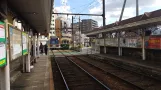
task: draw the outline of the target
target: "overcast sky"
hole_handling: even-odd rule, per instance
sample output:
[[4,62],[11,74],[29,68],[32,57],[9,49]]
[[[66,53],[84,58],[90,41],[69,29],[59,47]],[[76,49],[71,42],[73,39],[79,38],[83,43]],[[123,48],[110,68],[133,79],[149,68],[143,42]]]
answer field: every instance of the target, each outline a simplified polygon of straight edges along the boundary
[[[102,14],[102,0],[55,0],[54,4],[54,8],[58,11],[57,12],[79,13],[83,13],[98,14]],[[105,0],[106,4],[105,3],[106,9],[106,24],[114,23],[115,22],[119,20],[120,15],[122,7],[124,0]],[[156,10],[161,9],[161,5],[160,0],[139,0],[139,15],[144,13],[145,12],[150,12]],[[124,12],[123,19],[131,18],[132,17],[136,16],[136,0],[127,0],[126,7]],[[100,27],[102,24],[102,17],[98,17],[94,16],[95,17],[87,16],[81,16],[81,19],[87,18],[91,18],[97,21],[98,21]],[[68,16],[69,20],[71,20],[71,16]],[[63,17],[68,17],[66,16],[65,16]]]

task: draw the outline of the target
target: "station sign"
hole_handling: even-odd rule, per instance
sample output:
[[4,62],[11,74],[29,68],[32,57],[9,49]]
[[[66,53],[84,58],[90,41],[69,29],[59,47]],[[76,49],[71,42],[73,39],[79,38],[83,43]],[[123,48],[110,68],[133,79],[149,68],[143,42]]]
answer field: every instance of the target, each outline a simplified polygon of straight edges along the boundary
[[6,34],[5,27],[5,23],[1,21],[0,22],[0,67],[4,67],[7,63],[6,52],[6,37],[5,32]]

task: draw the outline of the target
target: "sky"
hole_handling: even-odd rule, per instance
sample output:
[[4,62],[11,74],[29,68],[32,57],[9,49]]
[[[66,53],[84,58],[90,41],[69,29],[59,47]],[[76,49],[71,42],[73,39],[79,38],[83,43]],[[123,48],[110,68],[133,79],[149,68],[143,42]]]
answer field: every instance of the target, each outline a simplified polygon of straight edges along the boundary
[[[78,13],[95,14],[102,14],[102,0],[54,0],[54,8],[57,12],[64,13]],[[120,15],[124,0],[105,0],[105,4],[106,18],[106,25],[112,23],[114,23],[119,20]],[[139,0],[139,15],[146,13],[144,12],[149,12],[154,11],[160,9],[161,9],[161,5],[160,0]],[[137,16],[136,15],[136,0],[127,0],[123,16],[123,20],[126,19]],[[99,26],[102,26],[102,17],[100,16],[80,16],[80,18],[83,19],[92,19],[97,21]],[[68,18],[69,21],[71,21],[71,16],[67,16],[65,15],[62,17]],[[73,16],[75,17],[74,22],[78,22],[78,18],[79,16]]]

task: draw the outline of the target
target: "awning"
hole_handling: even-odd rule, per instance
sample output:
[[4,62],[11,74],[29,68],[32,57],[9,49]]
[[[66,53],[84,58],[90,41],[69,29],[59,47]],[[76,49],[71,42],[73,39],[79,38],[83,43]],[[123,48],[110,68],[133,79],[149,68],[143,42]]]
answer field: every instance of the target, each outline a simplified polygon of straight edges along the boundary
[[50,26],[51,11],[52,13],[53,1],[55,0],[8,0],[8,4],[11,9],[13,10],[24,19],[37,31],[41,33],[45,33],[47,32],[48,34]]

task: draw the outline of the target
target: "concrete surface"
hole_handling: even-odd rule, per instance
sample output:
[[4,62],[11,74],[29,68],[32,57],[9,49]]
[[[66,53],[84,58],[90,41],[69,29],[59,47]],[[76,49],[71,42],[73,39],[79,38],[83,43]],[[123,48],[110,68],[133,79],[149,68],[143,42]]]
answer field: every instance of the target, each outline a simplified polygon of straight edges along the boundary
[[50,70],[51,66],[49,65],[51,65],[49,60],[47,56],[43,55],[41,55],[40,58],[39,57],[36,64],[34,64],[34,68],[32,69],[30,73],[23,73],[11,86],[11,90],[51,90],[50,87],[52,87],[52,84],[50,84],[51,80],[49,80],[53,77],[49,76],[52,74],[50,74],[51,72],[51,68]]

